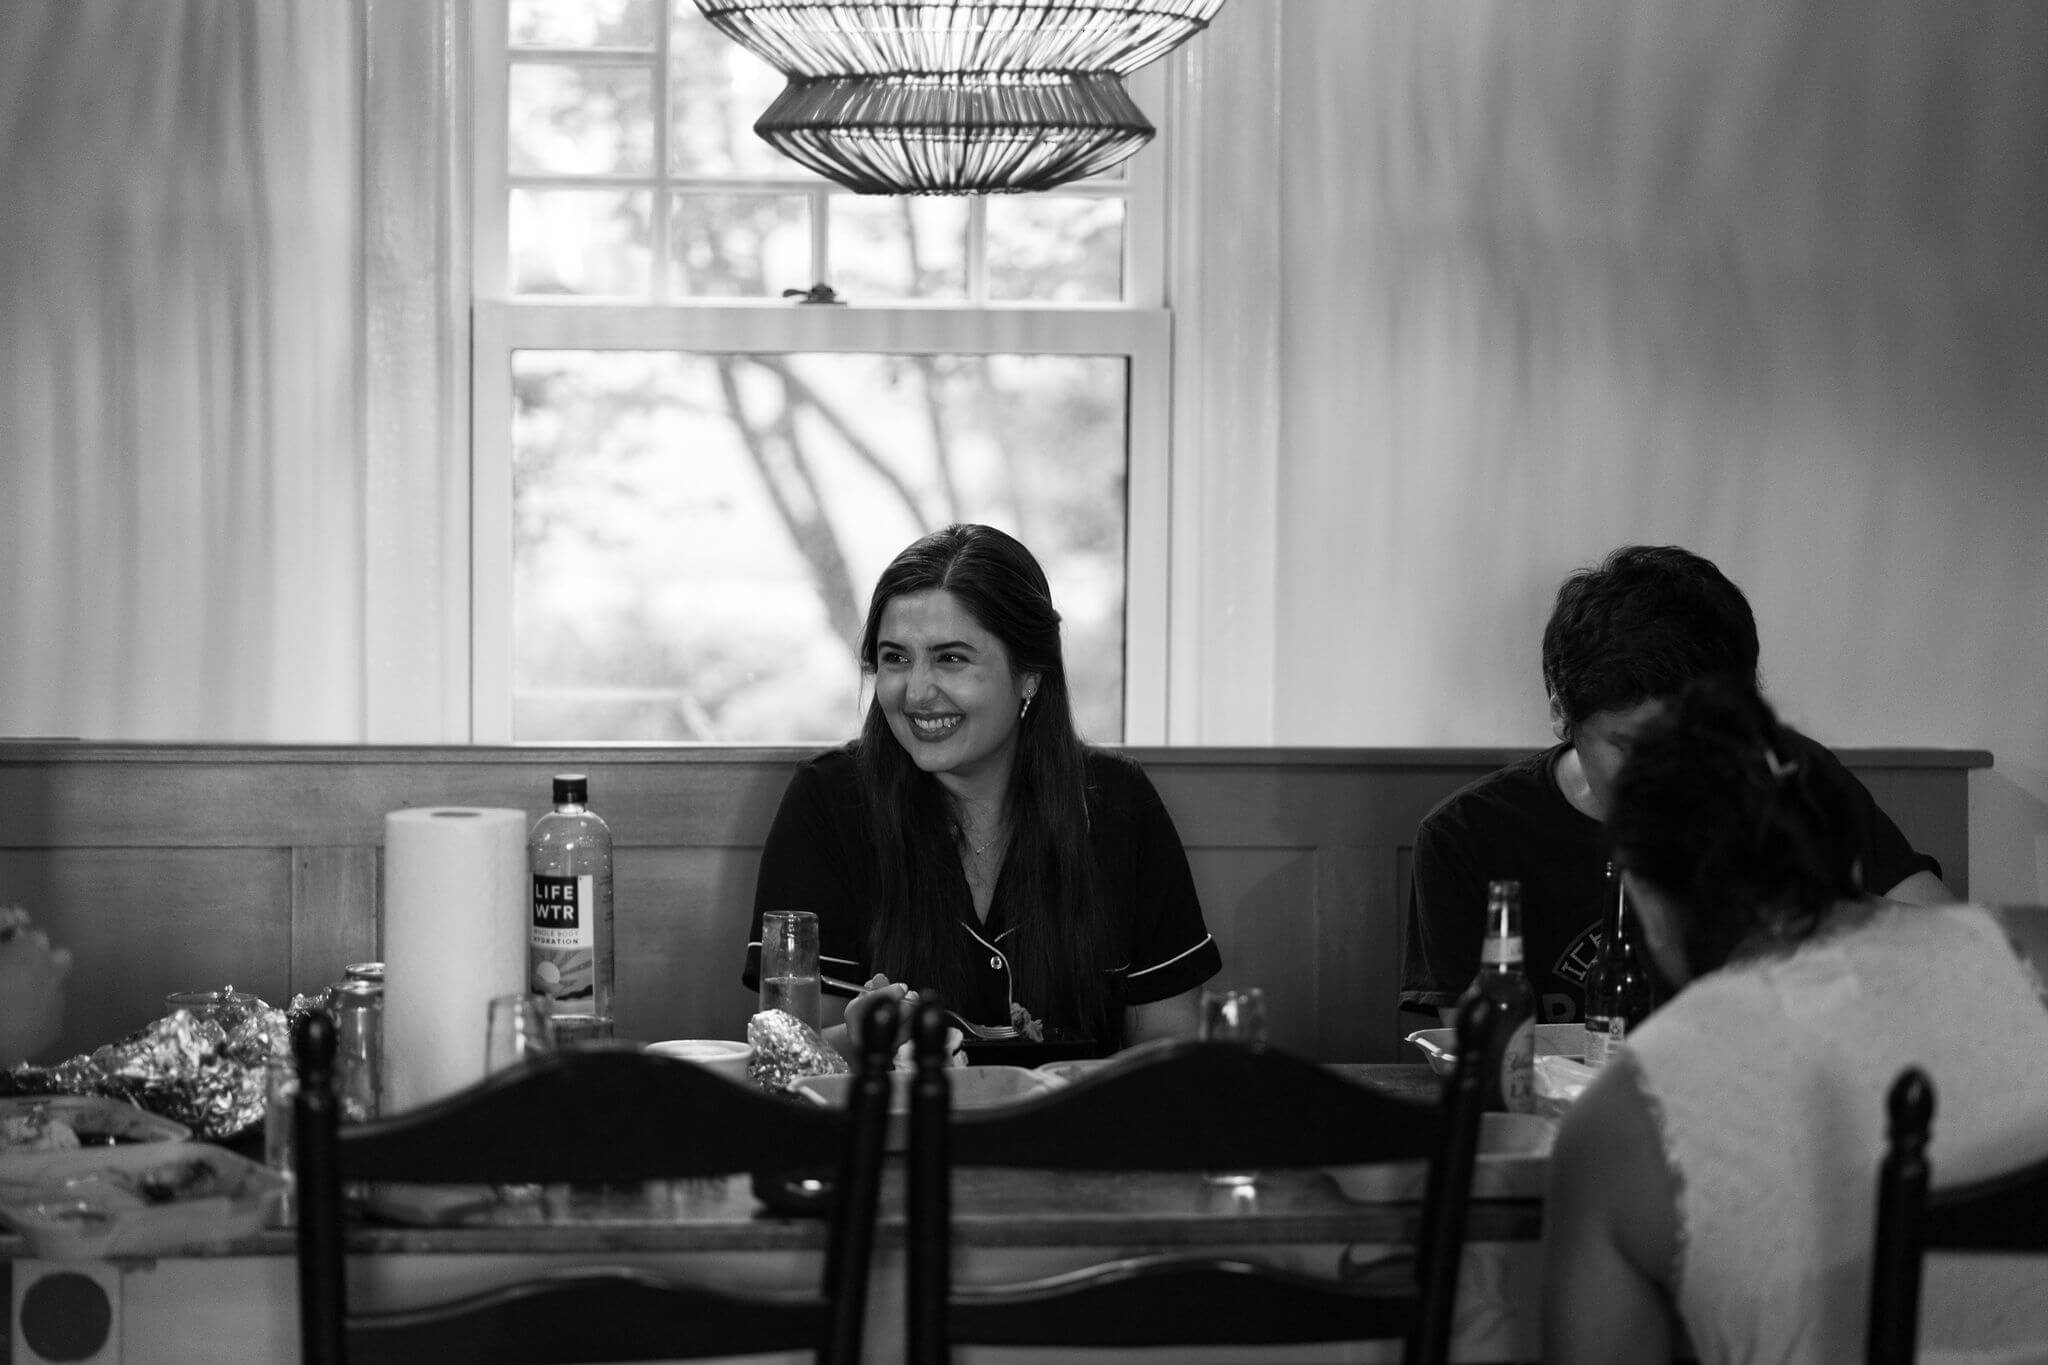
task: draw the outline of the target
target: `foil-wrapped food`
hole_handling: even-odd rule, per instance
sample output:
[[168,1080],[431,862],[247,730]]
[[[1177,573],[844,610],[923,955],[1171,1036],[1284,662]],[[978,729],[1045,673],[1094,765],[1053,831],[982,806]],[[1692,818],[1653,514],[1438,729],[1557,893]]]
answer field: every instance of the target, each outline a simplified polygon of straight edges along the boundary
[[181,1007],[126,1038],[44,1068],[23,1063],[8,1074],[17,1093],[96,1095],[127,1101],[149,1112],[187,1125],[197,1137],[213,1140],[233,1139],[264,1117],[266,1067],[273,1048],[286,1046],[287,1015],[250,994],[223,991],[220,1003],[199,1014]]
[[783,1010],[767,1010],[755,1014],[748,1023],[747,1040],[754,1049],[749,1071],[756,1083],[769,1092],[790,1092],[803,1077],[849,1073],[851,1068],[838,1051],[823,1039],[818,1030]]

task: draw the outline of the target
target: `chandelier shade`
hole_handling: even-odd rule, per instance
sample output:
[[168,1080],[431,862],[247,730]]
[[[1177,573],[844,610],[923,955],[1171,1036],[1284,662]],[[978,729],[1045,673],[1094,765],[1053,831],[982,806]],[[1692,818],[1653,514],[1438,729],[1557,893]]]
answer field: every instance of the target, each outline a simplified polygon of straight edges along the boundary
[[695,0],[712,24],[774,66],[789,83],[755,124],[755,132],[780,152],[842,185],[864,194],[955,194],[1024,192],[1045,189],[1108,170],[1147,143],[1155,130],[1124,89],[1122,77],[1169,52],[1205,27],[1224,0],[1000,0],[927,0],[923,3],[875,3],[871,0]]

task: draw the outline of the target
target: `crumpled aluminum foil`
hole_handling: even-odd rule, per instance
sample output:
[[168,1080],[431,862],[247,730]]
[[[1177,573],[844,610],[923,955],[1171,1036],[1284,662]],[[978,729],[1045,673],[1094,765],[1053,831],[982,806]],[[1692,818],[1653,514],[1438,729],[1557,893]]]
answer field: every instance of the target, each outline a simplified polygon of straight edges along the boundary
[[235,1137],[264,1118],[267,1062],[273,1046],[285,1047],[286,1014],[251,996],[251,1003],[225,1002],[207,1019],[181,1008],[121,1040],[48,1067],[18,1066],[9,1074],[20,1094],[54,1093],[104,1096],[130,1102],[152,1113],[188,1125],[197,1137],[215,1141]]
[[748,1023],[747,1040],[754,1050],[749,1069],[752,1077],[765,1091],[790,1092],[798,1080],[808,1076],[844,1074],[852,1070],[844,1058],[814,1028],[783,1010],[769,1010],[756,1013]]

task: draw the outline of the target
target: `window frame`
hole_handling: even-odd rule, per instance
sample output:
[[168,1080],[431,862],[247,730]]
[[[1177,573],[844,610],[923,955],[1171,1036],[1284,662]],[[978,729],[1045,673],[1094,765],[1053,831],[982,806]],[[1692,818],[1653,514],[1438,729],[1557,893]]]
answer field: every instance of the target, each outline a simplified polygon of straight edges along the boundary
[[[514,296],[508,289],[506,0],[481,0],[473,14],[470,104],[474,223],[470,281],[470,739],[475,743],[513,744],[512,358],[517,350],[661,350],[730,353],[923,353],[1123,356],[1127,363],[1124,673],[1124,744],[1163,744],[1167,735],[1173,325],[1165,300],[1165,131],[1125,164],[1128,181],[1123,302],[1062,305],[1005,302],[857,303],[820,307],[770,299],[646,303]],[[1165,80],[1157,64],[1133,78],[1134,93],[1157,109]]]

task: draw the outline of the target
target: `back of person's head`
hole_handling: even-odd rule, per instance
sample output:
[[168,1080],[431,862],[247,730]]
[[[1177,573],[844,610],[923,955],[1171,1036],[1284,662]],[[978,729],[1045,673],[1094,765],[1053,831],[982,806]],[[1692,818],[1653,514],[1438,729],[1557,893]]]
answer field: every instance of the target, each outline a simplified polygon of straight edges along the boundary
[[1647,700],[1669,696],[1697,679],[1725,674],[1755,687],[1760,652],[1755,620],[1743,592],[1710,561],[1677,546],[1634,546],[1613,550],[1599,565],[1575,571],[1561,583],[1542,641],[1543,680],[1568,739],[1579,724],[1598,712],[1630,709]]
[[1753,937],[1793,943],[1809,935],[1834,903],[1862,895],[1850,796],[1831,769],[1816,768],[1752,687],[1713,677],[1684,688],[1661,714],[1643,726],[1618,776],[1605,830],[1618,864],[1677,903],[1688,962],[1696,974],[1722,965],[1738,945]]
[[862,669],[871,675],[878,669],[877,642],[882,616],[889,602],[900,596],[936,589],[950,591],[975,621],[1001,641],[1015,672],[1040,675],[1030,717],[1045,727],[1073,728],[1064,666],[1059,613],[1054,607],[1047,578],[1030,550],[1009,534],[982,524],[955,524],[923,536],[900,552],[877,579],[859,644]]

